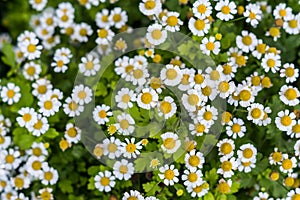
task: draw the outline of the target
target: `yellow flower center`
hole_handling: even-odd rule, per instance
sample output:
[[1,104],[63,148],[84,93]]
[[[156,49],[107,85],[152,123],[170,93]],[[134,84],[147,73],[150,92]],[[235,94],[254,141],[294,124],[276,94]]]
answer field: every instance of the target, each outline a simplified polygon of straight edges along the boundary
[[67,132],[68,136],[73,138],[76,137],[77,133],[77,131],[75,127],[72,127],[68,129]]
[[14,90],[11,89],[7,91],[7,96],[8,98],[12,98],[16,95],[15,94]]
[[34,126],[34,129],[38,130],[42,129],[43,125],[43,123],[39,118],[38,121],[34,124],[33,128]]
[[50,200],[51,198],[51,193],[47,191],[44,191],[40,196],[42,200]]
[[199,193],[203,190],[203,186],[201,185],[199,186],[197,186],[193,188],[193,190],[195,193]]
[[251,115],[254,119],[258,119],[262,114],[262,111],[258,108],[254,108],[253,110],[252,108]]
[[83,91],[81,91],[78,93],[78,97],[81,99],[85,99],[87,95],[85,91],[81,90]]
[[112,153],[116,152],[118,147],[117,146],[117,145],[113,143],[109,143],[107,149],[108,147],[108,151]]
[[279,28],[275,27],[271,27],[269,30],[269,32],[272,37],[276,37],[280,35],[280,31]]
[[125,165],[121,165],[119,169],[120,173],[125,174],[128,172],[128,167]]
[[167,149],[173,149],[176,145],[176,140],[175,140],[172,138],[168,138],[164,140],[163,143],[164,147]]
[[39,161],[34,161],[32,164],[32,168],[37,171],[38,170],[40,170],[42,166],[41,162]]
[[230,144],[226,142],[227,143],[224,143],[222,144],[220,149],[222,153],[226,155],[227,154],[231,153],[233,149],[231,144]]
[[29,122],[32,118],[31,114],[27,113],[26,112],[23,116],[23,120],[26,122]]
[[236,64],[239,66],[244,66],[245,65],[247,60],[246,59],[243,55],[237,55],[236,58]]
[[274,67],[276,63],[274,59],[268,59],[267,62],[267,66],[271,68],[273,68]]
[[205,13],[207,9],[205,5],[204,4],[200,4],[197,8],[198,12],[202,14],[206,14]]
[[129,196],[127,200],[138,200],[138,198],[133,196],[130,196],[130,198]]
[[135,79],[139,79],[143,77],[144,73],[143,70],[139,69],[137,69],[133,71],[133,75]]
[[287,14],[285,9],[281,9],[279,12],[279,14],[281,17],[285,17],[286,15]]
[[101,19],[103,22],[108,22],[108,16],[107,15],[103,15]]
[[200,163],[200,158],[198,156],[194,155],[192,155],[192,157],[191,155],[188,161],[189,163],[192,167],[197,167]]
[[232,168],[232,163],[229,161],[224,161],[223,163],[222,161],[221,168],[225,171],[230,171]]
[[102,186],[106,186],[109,185],[110,181],[111,180],[107,177],[102,177],[100,181],[100,182]]
[[93,153],[96,157],[101,157],[103,154],[103,148],[99,146],[98,146],[94,148]]
[[32,53],[36,51],[36,46],[32,44],[29,44],[27,48],[28,52],[31,53]]
[[297,93],[295,89],[291,88],[290,88],[286,90],[285,94],[284,94],[287,99],[289,100],[293,100],[297,98]]
[[198,122],[195,126],[195,129],[197,133],[203,133],[205,129],[205,126],[203,124],[199,123]]
[[295,194],[292,196],[292,200],[300,200],[300,194]]
[[282,162],[282,167],[286,170],[288,170],[292,168],[293,166],[293,164],[291,160],[289,159],[284,159]]
[[290,177],[287,177],[284,181],[285,185],[289,187],[292,187],[295,181],[294,182],[294,178]]
[[210,74],[210,78],[215,81],[215,80],[219,80],[220,76],[220,74],[217,70],[213,70]]
[[251,82],[253,86],[259,86],[260,84],[260,77],[258,76],[254,76],[251,78]]
[[239,94],[240,100],[245,101],[246,101],[250,100],[251,96],[251,92],[247,90],[242,90]]
[[53,104],[51,100],[47,100],[49,101],[45,101],[44,104],[44,108],[47,110],[51,110],[53,108]]
[[185,85],[189,85],[190,84],[189,81],[189,75],[188,74],[184,74],[181,81],[181,84]]
[[288,69],[287,67],[285,73],[287,77],[293,77],[295,73],[293,68],[292,67],[288,67]]
[[145,7],[147,10],[151,10],[151,9],[155,8],[156,4],[155,1],[149,0],[146,2],[145,3]]
[[241,130],[241,126],[238,124],[233,124],[231,128],[234,134],[235,133],[239,133]]
[[198,30],[203,30],[205,28],[205,24],[204,20],[198,19],[197,19],[194,24],[195,28]]
[[89,0],[79,0],[79,2],[81,5],[85,5],[88,1]]
[[39,85],[37,89],[38,93],[40,94],[44,94],[47,92],[47,88],[46,85]]
[[88,70],[92,70],[94,67],[94,63],[91,61],[89,61],[85,64],[85,68]]
[[251,45],[252,43],[252,38],[249,36],[244,36],[242,39],[243,44],[247,46]]
[[44,175],[45,180],[49,181],[52,180],[53,176],[53,173],[49,171],[47,172],[45,172]]
[[251,148],[245,148],[247,149],[243,150],[243,156],[248,159],[252,157],[253,156],[253,152]]
[[86,36],[87,34],[87,30],[85,28],[81,28],[79,32],[80,35],[82,36]]
[[297,20],[293,19],[294,20],[290,20],[288,24],[289,24],[289,27],[293,29],[297,28],[297,22],[298,24]]
[[208,96],[212,93],[212,88],[209,86],[205,86],[207,87],[202,88],[202,91],[203,95]]
[[175,16],[169,16],[166,21],[169,26],[176,26],[178,23],[178,18]]
[[175,176],[175,174],[173,170],[168,169],[168,171],[167,169],[164,173],[165,178],[169,180],[172,180]]
[[150,104],[152,101],[152,94],[148,92],[144,92],[146,93],[143,93],[141,97],[141,101],[145,104]]
[[171,104],[169,102],[163,101],[162,103],[161,101],[160,107],[160,111],[164,114],[166,114],[170,112],[172,108]]
[[225,14],[229,14],[230,12],[230,7],[228,6],[223,6],[221,10],[222,13]]
[[297,134],[300,133],[300,124],[297,124],[292,127],[292,131]]
[[206,111],[205,113],[204,111],[203,118],[207,121],[212,120],[213,116],[213,113],[210,111]]
[[14,185],[15,183],[16,188],[21,189],[24,185],[24,180],[22,178],[18,177],[17,176],[14,180]]
[[219,184],[217,188],[220,193],[225,194],[229,192],[230,192],[230,187],[227,182],[223,182]]
[[8,154],[5,158],[6,163],[10,163],[9,164],[13,163],[15,159],[14,156],[9,154],[9,156]]
[[292,121],[291,117],[289,116],[283,116],[281,119],[281,124],[285,126],[287,126],[291,125]]
[[110,133],[111,135],[115,133],[117,131],[117,127],[114,125],[110,125],[108,128],[109,135]]
[[106,38],[108,35],[108,31],[105,29],[102,29],[98,30],[98,37],[101,38]]
[[256,14],[252,12],[250,12],[249,17],[249,18],[253,20],[256,19]]
[[199,84],[203,83],[204,79],[203,75],[201,74],[197,74],[194,76],[194,80],[196,84]]
[[188,180],[191,182],[196,182],[198,178],[198,175],[195,173],[190,173],[188,176]]
[[152,38],[156,40],[158,40],[162,37],[162,33],[161,30],[157,29],[155,31],[154,29],[151,33]]
[[33,155],[37,156],[37,157],[42,155],[42,150],[40,148],[36,147],[34,149],[33,147],[32,153],[33,151]]
[[206,45],[206,49],[210,51],[214,50],[215,46],[213,42],[208,42]]
[[222,122],[227,123],[229,123],[230,119],[231,121],[232,114],[228,112],[224,112],[223,114],[222,112]]
[[188,103],[193,106],[197,105],[200,99],[199,99],[198,95],[194,94],[190,94],[188,97]]
[[104,110],[101,110],[98,114],[99,117],[102,118],[106,118],[107,114],[108,113]]
[[30,76],[33,76],[35,73],[35,68],[32,66],[31,66],[26,69],[26,73]]
[[78,106],[78,104],[76,102],[72,101],[68,104],[69,109],[72,111],[73,111],[77,110]]
[[218,90],[222,93],[225,93],[229,90],[230,86],[228,82],[224,81],[220,82],[218,86]]
[[128,143],[130,144],[127,144],[126,149],[126,151],[130,153],[134,153],[136,149],[136,145],[132,143]]
[[166,75],[167,79],[172,80],[174,80],[177,76],[177,71],[174,69],[169,69],[166,71]]
[[264,88],[268,88],[272,86],[272,83],[270,78],[268,77],[264,77],[262,80],[262,85]]
[[124,119],[120,121],[120,127],[123,129],[127,129],[129,127],[129,123],[128,120]]
[[227,75],[231,74],[232,70],[232,66],[228,64],[224,64],[226,65],[223,65],[223,72],[226,76]]
[[5,140],[4,136],[0,135],[0,145],[3,144],[4,144]]

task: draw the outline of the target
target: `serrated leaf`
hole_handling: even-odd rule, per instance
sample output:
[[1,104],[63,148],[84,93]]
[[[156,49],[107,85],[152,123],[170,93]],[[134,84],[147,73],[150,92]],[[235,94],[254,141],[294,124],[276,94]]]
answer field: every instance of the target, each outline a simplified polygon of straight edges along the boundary
[[43,137],[50,138],[48,139],[53,139],[57,137],[58,135],[59,137],[59,132],[57,132],[54,128],[50,128],[44,135],[43,133]]
[[58,182],[59,187],[63,193],[71,193],[73,192],[72,181],[67,179],[63,179],[61,180],[60,180],[59,184]]
[[161,189],[158,184],[159,183],[153,182],[149,182],[144,184],[143,183],[143,188],[144,190],[147,194],[148,195],[150,196],[155,195],[156,192],[160,192],[161,190]]
[[29,134],[27,130],[28,129],[22,128],[15,128],[13,132],[13,140],[16,145],[20,147],[21,150],[26,150],[30,148],[35,139],[35,137]]

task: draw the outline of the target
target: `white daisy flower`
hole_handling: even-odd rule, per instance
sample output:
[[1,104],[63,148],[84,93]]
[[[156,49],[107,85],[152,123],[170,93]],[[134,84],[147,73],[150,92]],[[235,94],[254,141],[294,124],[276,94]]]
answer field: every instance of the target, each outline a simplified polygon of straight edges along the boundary
[[95,107],[93,113],[93,117],[96,123],[100,125],[102,125],[109,121],[108,117],[112,116],[114,114],[110,111],[110,107],[104,104],[100,105],[102,106],[99,105]]
[[205,159],[203,154],[200,152],[196,152],[195,148],[194,150],[191,151],[185,155],[185,160],[184,158],[186,168],[191,170],[195,168],[199,168],[200,169],[202,168],[204,163],[205,163]]
[[38,102],[38,106],[40,107],[39,112],[43,114],[43,115],[47,117],[55,115],[58,112],[61,105],[61,102],[56,98],[51,98],[51,97],[48,92],[48,94],[42,97]]
[[228,139],[226,138],[222,140],[217,143],[218,151],[219,151],[218,155],[222,155],[220,156],[225,157],[229,159],[230,158],[234,155],[235,145],[233,140],[232,139]]
[[48,1],[46,0],[29,0],[29,4],[30,4],[32,8],[38,11],[40,11],[44,9]]
[[179,19],[179,13],[177,12],[167,12],[162,18],[162,25],[165,26],[165,29],[171,32],[175,32],[180,30],[180,26],[184,23]]
[[109,20],[109,10],[105,9],[102,9],[101,11],[97,13],[95,18],[96,24],[99,28],[106,28],[110,27],[111,23]]
[[82,84],[75,86],[73,90],[72,91],[72,99],[77,103],[80,105],[82,105],[90,103],[92,100],[92,90],[87,86],[85,86]]
[[239,118],[233,118],[228,124],[228,126],[226,126],[226,133],[228,136],[233,138],[234,139],[238,138],[238,137],[240,138],[244,136],[246,131],[246,126],[244,124],[243,120]]
[[296,87],[284,85],[280,88],[279,96],[280,94],[280,100],[285,104],[291,106],[295,106],[299,104],[299,99],[298,99],[300,95],[299,91]]
[[182,99],[182,103],[187,111],[193,112],[197,110],[201,105],[202,107],[207,100],[207,97],[205,97],[198,92],[197,90],[191,89],[187,91],[187,94],[184,93],[182,96],[181,101]]
[[143,1],[139,3],[139,7],[140,13],[141,11],[144,15],[149,16],[154,15],[158,15],[162,10],[162,4],[160,0],[141,0]]
[[205,37],[206,38],[203,38],[200,45],[200,49],[202,50],[202,53],[209,56],[211,52],[216,55],[218,55],[220,51],[220,46],[221,46],[220,42],[215,40],[215,37],[211,37],[213,36],[209,37],[209,39]]
[[130,179],[134,173],[134,167],[133,163],[129,162],[128,161],[128,160],[123,159],[120,161],[116,161],[113,167],[113,173],[117,179],[121,180],[125,180],[125,181]]
[[42,184],[45,185],[53,185],[57,183],[59,176],[57,170],[53,169],[55,168],[49,167],[47,163],[43,163],[42,166],[43,173],[41,174],[39,178],[40,178]]
[[232,81],[228,81],[225,79],[220,79],[222,80],[218,83],[217,88],[217,90],[219,94],[220,97],[224,99],[226,98],[235,91],[236,87],[234,82]]
[[288,111],[287,109],[283,111],[280,111],[275,119],[275,123],[277,128],[282,131],[287,131],[291,130],[294,125],[296,124],[296,119],[295,121],[296,115],[292,112]]
[[222,65],[218,65],[216,69],[217,71],[221,72],[222,75],[220,76],[224,76],[225,79],[229,81],[230,80],[235,77],[235,73],[237,72],[237,65],[235,65],[230,63],[226,63]]
[[181,81],[183,76],[181,71],[179,67],[171,64],[167,64],[165,68],[162,69],[160,73],[160,77],[164,84],[168,86],[174,86],[178,85]]
[[42,71],[40,64],[37,64],[31,61],[32,62],[28,62],[24,64],[23,70],[23,74],[26,79],[32,81],[39,78],[39,76]]
[[214,10],[219,11],[216,16],[220,19],[226,21],[228,21],[234,18],[234,16],[233,15],[237,13],[236,4],[232,1],[226,0],[222,0],[218,2],[217,3]]
[[177,109],[176,103],[175,103],[173,98],[169,96],[165,96],[167,97],[164,97],[163,101],[159,102],[158,105],[158,113],[161,117],[163,115],[165,119],[167,119],[171,117],[176,113]]
[[32,157],[29,157],[25,164],[28,172],[30,175],[36,178],[38,178],[43,174],[42,167],[44,164],[48,164],[45,161],[45,157],[43,156],[38,157],[34,156],[30,156]]
[[98,58],[96,58],[93,54],[89,54],[86,56],[81,58],[81,63],[78,65],[80,73],[81,73],[85,76],[94,76],[99,71],[100,67],[100,62]]
[[237,152],[238,158],[241,159],[242,162],[246,162],[250,161],[255,162],[256,160],[257,150],[252,144],[248,143],[249,144],[243,144]]
[[120,88],[122,89],[118,91],[116,97],[115,95],[115,100],[117,104],[118,107],[124,109],[131,108],[133,107],[133,103],[131,103],[136,101],[136,95],[133,90],[131,90],[127,88]]
[[30,178],[26,177],[23,175],[18,175],[18,176],[11,178],[11,186],[15,188],[16,190],[20,190],[29,188],[31,182]]
[[269,162],[272,166],[273,165],[281,164],[282,158],[283,160],[282,154],[283,156],[282,152],[280,152],[279,153],[278,148],[274,148],[274,151],[270,154],[269,158]]
[[212,14],[212,8],[211,4],[209,0],[197,0],[193,5],[193,6],[192,10],[195,16],[196,17],[200,19],[204,19],[208,17]]
[[0,134],[0,150],[3,150],[8,148],[9,145],[10,147],[12,140],[13,139],[9,136],[6,136],[2,134]]
[[50,81],[45,78],[40,78],[42,79],[35,80],[37,81],[33,83],[32,86],[33,89],[32,94],[37,97],[40,98],[42,97],[53,88],[53,86]]
[[38,114],[37,117],[37,122],[32,125],[28,127],[28,131],[32,133],[32,135],[39,137],[41,135],[45,133],[49,130],[50,126],[46,117],[44,117],[40,114]]
[[280,168],[280,172],[281,171],[284,173],[292,173],[294,168],[298,167],[297,166],[297,161],[295,157],[291,157],[290,159],[288,154],[283,154],[282,156],[282,160]]
[[263,119],[265,113],[264,112],[264,106],[262,104],[256,103],[251,104],[248,108],[247,107],[248,113],[247,119],[250,121],[253,121],[253,123],[258,124],[259,121]]
[[115,179],[116,179],[115,176],[113,176],[111,172],[106,170],[107,171],[101,172],[100,172],[94,177],[95,187],[97,189],[101,192],[105,191],[106,192],[110,192],[111,190],[115,185],[116,184]]
[[295,67],[293,63],[286,63],[283,65],[283,69],[280,69],[280,77],[285,77],[286,84],[287,83],[292,83],[296,81],[299,76],[299,69]]
[[287,131],[287,135],[291,137],[292,138],[300,138],[300,120],[297,120],[295,125],[292,126],[292,129],[291,129]]
[[196,187],[202,180],[203,175],[201,170],[194,168],[190,170],[184,170],[184,174],[182,176],[182,181],[184,181],[184,185],[187,187]]
[[257,46],[258,42],[256,35],[250,32],[243,30],[241,34],[243,34],[240,36],[239,34],[236,38],[236,44],[238,48],[242,50],[242,51],[246,53],[254,51],[255,47]]
[[157,105],[158,101],[158,94],[151,88],[144,88],[138,95],[136,101],[139,107],[149,110],[151,109],[149,108],[153,108]]
[[115,7],[112,11],[111,9],[111,13],[109,17],[109,21],[111,22],[111,26],[113,26],[117,28],[118,29],[119,29],[126,24],[126,23],[128,19],[128,17],[126,11],[123,10],[119,7]]
[[248,161],[242,161],[242,159],[240,158],[237,159],[238,165],[238,170],[241,172],[249,173],[250,172],[256,167],[256,159]]
[[221,162],[221,166],[217,171],[217,173],[222,175],[225,178],[229,178],[233,176],[234,174],[233,170],[236,170],[238,166],[238,164],[236,160],[237,159],[233,157],[229,159],[230,158],[224,157],[223,156],[220,160]]
[[275,42],[276,41],[281,37],[281,35],[280,28],[278,27],[271,27],[266,33],[265,35],[267,36],[271,36]]
[[285,20],[283,24],[283,28],[287,33],[295,35],[299,34],[300,30],[300,15],[298,14],[296,15],[290,15],[290,16],[285,18]]
[[204,123],[209,125],[213,125],[215,120],[217,120],[218,116],[218,110],[213,106],[208,105],[203,107],[198,111],[197,118],[197,120],[200,122],[204,122]]
[[48,156],[48,152],[46,148],[44,143],[40,142],[39,143],[35,142],[34,141],[30,149],[28,150],[26,150],[26,152],[28,155],[32,155],[37,157],[42,156]]
[[275,53],[269,53],[265,54],[265,55],[262,60],[262,64],[261,64],[265,71],[265,72],[269,72],[270,70],[274,73],[276,73],[279,69],[280,65],[281,67],[281,63],[280,56],[278,55],[273,54]]
[[247,86],[242,85],[238,85],[238,86],[234,95],[239,99],[239,104],[243,107],[247,107],[251,105],[251,103],[253,103],[255,99],[256,92]]
[[206,195],[209,191],[209,184],[206,182],[202,180],[201,180],[197,186],[193,187],[187,187],[188,194],[189,193],[190,193],[192,197],[196,197],[200,198]]
[[11,105],[15,103],[18,103],[21,97],[20,87],[16,85],[13,83],[7,83],[7,85],[2,87],[1,90],[1,97],[3,102],[7,102],[8,105]]
[[181,142],[177,134],[176,134],[172,132],[167,132],[161,135],[162,141],[163,144],[161,146],[162,150],[169,154],[172,154],[176,152],[179,148],[181,144]]
[[123,113],[117,116],[117,121],[116,126],[121,135],[129,135],[134,132],[135,126],[134,128],[135,122],[133,118],[132,118],[130,114]]
[[127,138],[125,138],[125,142],[122,142],[120,146],[121,151],[124,157],[127,158],[131,159],[132,158],[137,158],[137,157],[140,153],[139,149],[140,150],[142,149],[141,142],[135,143],[135,138],[131,138],[131,140],[130,140]]
[[[146,38],[152,45],[159,45],[165,42],[167,38],[167,31],[163,29],[162,25],[158,24],[152,24],[154,25],[150,25],[147,29]],[[148,1],[154,2],[155,1],[149,0],[145,0]]]
[[263,14],[261,10],[259,5],[257,4],[248,4],[246,7],[246,11],[243,13],[244,17],[247,17],[246,22],[252,24],[250,25],[254,27],[255,29],[259,23],[262,19],[262,16]]
[[271,122],[271,118],[267,115],[270,114],[272,112],[270,108],[271,107],[265,107],[264,110],[264,115],[262,120],[258,121],[257,125],[258,124],[260,126],[266,126],[270,124]]
[[275,19],[285,19],[291,16],[292,14],[292,9],[289,7],[287,7],[286,3],[281,3],[277,5],[276,5],[275,9],[273,11],[273,15]]
[[287,194],[286,200],[295,200],[299,199],[300,195],[300,188],[297,188],[293,190],[290,190]]
[[51,65],[54,69],[54,72],[58,73],[60,72],[65,73],[68,69],[67,63],[68,65],[70,61],[66,56],[54,56],[53,61],[55,61],[51,63]]
[[64,136],[67,140],[69,144],[73,143],[75,144],[79,142],[81,138],[81,129],[75,126],[73,125],[75,124],[69,123],[66,126],[66,130]]
[[18,112],[19,116],[20,114],[21,116],[16,118],[17,121],[21,128],[22,127],[29,127],[34,125],[37,121],[37,114],[33,108],[25,107],[21,108]]
[[150,76],[148,72],[147,68],[141,65],[136,65],[133,70],[132,73],[131,80],[129,81],[131,81],[133,85],[137,85],[141,86],[145,84],[147,80],[148,77]]
[[178,89],[182,91],[186,91],[192,88],[191,85],[189,81],[190,80],[190,76],[194,76],[195,72],[195,70],[193,69],[186,68],[181,70],[182,74],[182,78],[180,83],[178,87]]
[[197,136],[201,136],[205,133],[208,133],[209,131],[210,125],[206,123],[202,122],[203,123],[199,122],[197,121],[199,120],[194,120],[196,121],[192,124],[189,124],[189,129],[191,134]]
[[22,159],[20,157],[21,155],[19,150],[15,150],[10,148],[10,149],[5,150],[1,150],[0,154],[1,168],[4,168],[6,170],[10,170],[17,169],[21,163],[22,161]]
[[26,40],[21,43],[23,44],[20,44],[20,49],[25,57],[29,59],[29,60],[33,60],[40,57],[41,53],[41,50],[44,48],[40,45],[38,45],[39,41],[37,38],[33,38],[33,39]]
[[208,33],[208,32],[210,28],[210,24],[208,19],[199,19],[191,17],[188,23],[188,27],[193,34],[193,35],[200,36],[200,37],[203,36]]
[[63,104],[65,114],[69,116],[70,117],[79,116],[82,111],[83,113],[84,107],[83,105],[79,105],[74,99],[73,101],[71,97],[67,97],[65,101],[65,104]]
[[262,56],[268,51],[269,47],[268,45],[264,43],[262,39],[258,39],[257,45],[256,46],[254,50],[253,52],[252,50],[252,54],[255,58],[260,59],[261,59]]
[[74,26],[74,33],[71,37],[72,40],[76,40],[80,42],[88,42],[88,37],[92,35],[93,34],[93,30],[91,26],[86,23],[82,22],[83,23],[77,24]]
[[144,200],[144,198],[141,194],[141,193],[136,190],[130,190],[129,194],[128,192],[125,192],[122,198],[122,200],[130,200],[134,199],[139,200]]
[[203,74],[201,69],[197,69],[199,70],[194,74],[196,75],[190,75],[189,80],[191,87],[192,87],[197,90],[201,90],[202,87],[203,89],[206,85],[205,76]]
[[112,31],[108,28],[101,28],[103,29],[98,29],[97,32],[98,38],[97,36],[96,43],[99,45],[108,45],[112,40],[114,36],[115,35],[113,31]]
[[62,56],[67,58],[70,59],[73,57],[72,53],[70,49],[65,47],[61,47],[63,48],[56,49],[54,56],[55,57],[62,57]]
[[177,176],[179,176],[178,168],[177,170],[174,165],[169,165],[171,166],[165,165],[164,166],[159,168],[160,174],[158,174],[159,178],[163,180],[164,184],[168,186],[171,185],[171,186],[178,182],[179,180]]
[[121,142],[118,138],[112,137],[104,139],[103,144],[103,155],[107,156],[110,159],[114,159],[120,157],[122,153],[121,150]]

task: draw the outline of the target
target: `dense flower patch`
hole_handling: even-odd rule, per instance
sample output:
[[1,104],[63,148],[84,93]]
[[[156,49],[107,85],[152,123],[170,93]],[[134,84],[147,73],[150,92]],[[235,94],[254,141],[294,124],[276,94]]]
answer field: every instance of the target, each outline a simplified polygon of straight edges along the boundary
[[0,4],[3,9],[0,39],[1,58],[0,67],[0,185],[1,199],[23,200],[34,199],[48,200],[53,199],[110,199],[134,200],[177,199],[230,200],[239,199],[277,199],[300,200],[300,180],[299,176],[300,142],[299,70],[300,60],[300,2],[295,1],[185,0],[72,0],[63,2],[56,0],[11,0]]

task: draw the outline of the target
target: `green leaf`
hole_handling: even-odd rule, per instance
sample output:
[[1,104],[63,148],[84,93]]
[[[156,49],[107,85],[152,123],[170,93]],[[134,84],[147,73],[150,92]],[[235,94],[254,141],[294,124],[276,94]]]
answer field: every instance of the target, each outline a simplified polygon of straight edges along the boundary
[[16,145],[20,147],[21,150],[25,150],[30,148],[35,139],[35,137],[29,134],[27,130],[28,129],[22,128],[16,128],[15,130],[14,128],[13,135],[14,135],[13,140]]
[[62,179],[59,183],[59,185],[58,183],[59,187],[63,193],[72,193],[73,191],[72,183],[71,180],[66,179]]
[[150,196],[155,195],[156,192],[160,192],[161,190],[161,189],[158,184],[160,183],[153,182],[149,182],[144,184],[143,183],[143,188],[144,190],[147,194],[148,195]]
[[205,174],[205,180],[207,180],[211,186],[215,184],[217,182],[218,178],[218,176],[216,168],[211,169],[210,171],[206,171]]
[[240,187],[240,183],[235,181],[235,182],[232,183],[230,194],[232,194],[238,192],[238,191]]
[[95,186],[94,177],[89,178],[89,179],[88,183],[89,182],[87,187],[89,191],[90,190],[94,190],[95,188]]
[[203,200],[215,200],[214,195],[210,192],[209,192],[204,196]]
[[57,137],[58,135],[59,137],[59,132],[57,132],[54,128],[50,128],[44,135],[43,133],[43,137],[50,138],[48,139],[53,139]]
[[103,97],[107,95],[108,91],[107,90],[107,86],[102,82],[98,82],[95,94],[96,97],[100,96],[104,96]]
[[13,50],[12,45],[8,44],[9,43],[4,43],[3,46],[2,51],[4,55],[1,58],[3,62],[7,65],[11,67],[11,69],[8,73],[8,77],[9,76],[13,73],[16,72],[17,68],[16,62],[15,59],[15,55]]

